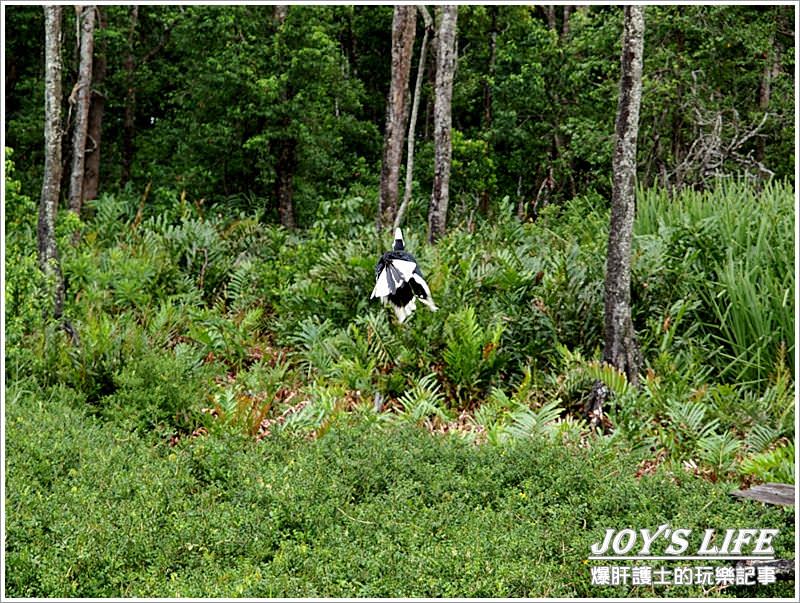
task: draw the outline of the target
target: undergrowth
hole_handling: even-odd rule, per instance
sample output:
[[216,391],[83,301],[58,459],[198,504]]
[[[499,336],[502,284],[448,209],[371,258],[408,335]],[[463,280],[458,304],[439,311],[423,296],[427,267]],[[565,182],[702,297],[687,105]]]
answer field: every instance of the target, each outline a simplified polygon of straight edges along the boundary
[[[473,233],[459,224],[435,246],[425,245],[423,228],[406,227],[406,241],[426,275],[439,311],[418,310],[406,324],[397,324],[390,311],[369,300],[375,259],[390,243],[374,234],[360,197],[322,205],[317,225],[307,232],[290,232],[243,213],[226,214],[176,195],[167,212],[152,213],[131,195],[105,195],[92,204],[84,222],[65,212],[58,235],[67,290],[65,312],[78,336],[75,341],[43,317],[47,289],[35,263],[34,203],[17,187],[10,162],[6,190],[6,367],[12,410],[7,416],[9,589],[20,596],[199,595],[212,593],[195,582],[198,573],[215,580],[220,595],[452,595],[589,596],[577,556],[551,551],[542,526],[518,524],[519,513],[548,516],[583,556],[584,540],[574,528],[614,494],[569,472],[556,494],[536,480],[559,484],[557,467],[590,463],[598,481],[613,469],[637,501],[642,493],[634,474],[664,495],[662,512],[680,507],[700,523],[692,493],[680,499],[670,479],[716,501],[706,520],[731,510],[721,493],[741,483],[794,480],[794,282],[792,236],[794,191],[773,182],[758,192],[731,182],[704,193],[686,192],[670,200],[660,191],[639,191],[633,262],[633,317],[644,361],[639,389],[601,362],[604,264],[608,215],[596,194],[542,209],[537,222],[519,223],[509,211],[475,223]],[[587,396],[598,379],[614,393],[606,436],[593,434],[582,416]],[[419,456],[432,455],[442,467],[476,464],[453,484],[440,474],[408,476]],[[126,509],[117,526],[112,516],[70,533],[66,526],[76,509]],[[377,584],[368,578],[406,548],[417,555]],[[361,545],[374,553],[349,574],[333,551],[357,551]],[[655,523],[640,502],[625,520]],[[216,512],[210,533],[198,535],[197,529],[212,505]],[[524,470],[516,455],[535,452],[544,458]],[[364,458],[348,470],[348,437]],[[484,559],[503,558],[503,575],[491,575]],[[316,488],[330,489],[318,507],[305,507]],[[519,535],[502,555],[498,534]],[[132,534],[146,514],[157,529]],[[118,554],[122,533],[130,535],[130,556]],[[58,427],[40,410],[53,403]],[[330,480],[342,471],[351,490]],[[320,474],[323,456],[337,469]],[[54,538],[60,545],[49,551],[37,549]],[[449,436],[434,439],[412,426]],[[535,559],[539,577],[521,559]],[[451,564],[468,560],[461,576]],[[424,532],[403,528],[418,522]],[[386,547],[399,534],[399,548]],[[508,482],[504,472],[522,472]]]
[[[313,441],[285,431],[258,442],[234,430],[183,440],[169,448],[119,430],[113,423],[88,415],[82,394],[63,385],[36,390],[14,385],[8,391],[6,413],[7,473],[6,596],[20,597],[482,597],[709,596],[701,587],[593,587],[587,560],[591,544],[602,539],[607,527],[655,527],[665,522],[702,533],[705,528],[767,527],[780,529],[774,552],[784,557],[793,551],[793,515],[790,510],[734,501],[720,485],[661,470],[638,480],[630,471],[631,458],[610,446],[554,446],[541,439],[525,438],[503,446],[475,446],[455,435],[437,438],[407,425],[374,424],[351,413],[338,418],[324,436]],[[758,587],[758,596],[792,596],[790,582]],[[710,594],[749,596],[753,587],[739,587]]]

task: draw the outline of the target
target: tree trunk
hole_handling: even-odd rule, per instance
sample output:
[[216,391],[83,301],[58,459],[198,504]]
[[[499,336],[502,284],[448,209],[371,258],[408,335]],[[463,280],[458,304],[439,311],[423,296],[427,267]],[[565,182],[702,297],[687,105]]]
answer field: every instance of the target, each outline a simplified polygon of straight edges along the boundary
[[[565,103],[558,91],[558,86],[555,86],[553,94],[552,129],[553,136],[550,151],[550,158],[549,175],[543,182],[549,190],[553,190],[556,185],[554,166],[564,157],[567,144],[561,132],[561,114]],[[569,6],[564,6],[562,27],[560,33],[557,24],[557,14],[554,6],[549,6],[547,11],[548,19],[548,26],[558,37],[558,43],[562,48],[566,46],[566,39],[569,33],[569,17],[573,8]],[[570,157],[566,178],[567,190],[570,198],[574,198],[576,194],[576,187],[573,174],[575,171],[572,158]]]
[[275,195],[278,201],[279,218],[282,226],[293,230],[296,226],[293,207],[293,180],[297,165],[297,145],[295,140],[291,138],[286,138],[278,140],[278,158],[276,168]]
[[[87,137],[88,137],[84,170],[83,195],[84,200],[96,199],[99,190],[100,156],[102,129],[102,123],[105,106],[105,96],[100,88],[104,81],[106,73],[107,65],[105,52],[106,48],[105,42],[101,42],[99,52],[95,53],[92,70],[92,88]],[[105,14],[98,5],[96,8],[99,29],[105,29],[107,25]]]
[[562,33],[561,37],[565,40],[568,36],[570,31],[570,26],[569,22],[570,16],[573,11],[573,7],[569,5],[565,5],[563,8],[563,14]]
[[622,73],[615,130],[616,136],[612,170],[613,184],[605,295],[605,313],[606,343],[603,359],[627,374],[630,383],[635,385],[638,379],[638,352],[631,319],[630,299],[631,253],[632,234],[635,211],[635,193],[637,141],[642,88],[642,75],[644,32],[644,9],[640,6],[625,6],[625,26],[621,61]]
[[[759,110],[765,113],[768,112],[770,103],[772,81],[780,75],[781,61],[781,50],[776,40],[776,35],[774,30],[770,36],[769,44],[769,48],[766,53],[764,66],[759,84]],[[766,138],[762,136],[757,137],[755,157],[757,162],[763,162],[765,157],[765,152]],[[778,25],[776,11],[776,20],[775,27],[777,30]]]
[[[279,219],[282,226],[293,230],[296,226],[293,204],[293,185],[294,177],[297,167],[297,140],[288,133],[291,126],[291,118],[287,115],[283,120],[283,130],[288,135],[278,138],[275,142],[277,156],[276,169],[276,179],[274,185],[274,194],[278,204]],[[288,15],[289,5],[276,5],[273,10],[273,18],[278,28],[283,26]],[[287,104],[293,96],[293,92],[288,88],[282,94],[282,102]]]
[[557,25],[556,10],[554,5],[547,5],[543,7],[545,12],[548,24],[548,28],[553,31],[557,30]]
[[[638,386],[638,374],[640,367],[640,358],[631,316],[630,295],[632,233],[635,211],[636,151],[642,88],[642,75],[644,32],[644,7],[630,4],[624,8],[624,29],[621,60],[621,78],[615,130],[615,148],[612,163],[612,199],[605,287],[605,338],[604,361],[624,373],[631,385]],[[606,388],[596,385],[591,408],[592,422],[601,420],[603,399],[607,394]]]
[[136,30],[138,25],[138,5],[130,6],[130,22],[128,36],[128,44],[127,53],[123,62],[123,66],[125,74],[126,90],[124,105],[121,184],[126,184],[130,179],[134,153],[133,142],[135,135],[136,92],[134,79],[135,65],[134,53],[135,49]]
[[[431,48],[435,50],[430,53],[426,70],[426,78],[431,90],[435,90],[436,84],[436,73],[437,69],[436,64],[439,44],[438,39],[438,26],[441,20],[441,10],[436,9],[434,15],[434,24],[433,35],[430,42]],[[425,111],[422,136],[424,140],[432,140],[432,136],[434,117],[434,108],[435,94],[430,94],[426,100]]]
[[43,180],[37,227],[38,259],[40,268],[45,276],[48,288],[52,287],[53,303],[53,318],[60,319],[63,313],[64,291],[63,279],[59,263],[55,235],[56,217],[59,199],[62,167],[61,158],[61,104],[62,90],[61,77],[62,69],[60,44],[61,32],[62,6],[45,6],[45,115],[44,128],[45,160]]
[[409,125],[407,141],[407,160],[405,182],[404,197],[395,217],[393,229],[399,228],[410,203],[413,184],[414,150],[415,146],[415,131],[422,88],[422,83],[424,76],[428,37],[433,27],[432,19],[426,7],[419,5],[418,7],[423,16],[425,25],[423,38],[421,44],[418,68],[416,78],[412,110]]
[[275,5],[273,9],[273,18],[279,25],[283,24],[288,14],[289,6],[287,5]]
[[445,234],[449,196],[449,183],[452,151],[451,142],[451,111],[452,89],[456,63],[456,50],[457,6],[447,5],[441,7],[441,20],[438,33],[438,40],[434,116],[434,143],[435,147],[434,162],[434,181],[428,219],[429,233],[429,241],[434,242]]
[[[498,32],[497,19],[499,9],[497,5],[487,7],[491,17],[489,40],[490,52],[487,73],[483,78],[482,82],[483,88],[483,120],[482,129],[490,134],[489,144],[493,153],[493,145],[492,125],[493,121],[493,96],[492,87],[494,84],[496,69],[497,39]],[[489,191],[485,189],[480,191],[479,210],[482,215],[487,216],[489,211],[489,204],[490,198]]]
[[393,224],[397,211],[399,192],[399,179],[408,108],[409,78],[416,24],[416,6],[405,6],[395,6],[392,27],[392,55],[390,87],[387,102],[383,157],[380,186],[380,194],[377,221],[378,230]]
[[78,74],[78,78],[74,95],[70,97],[70,102],[75,102],[75,125],[73,130],[72,153],[72,165],[70,175],[69,204],[72,211],[80,215],[83,199],[83,184],[85,176],[85,163],[90,103],[91,99],[94,39],[95,6],[82,6],[78,15],[80,36],[80,56]]
[[490,49],[490,53],[487,74],[482,80],[484,96],[483,103],[483,129],[488,131],[491,128],[493,119],[493,109],[492,111],[493,99],[492,88],[494,81],[496,66],[497,34],[498,35],[497,19],[499,7],[496,5],[486,7],[491,16],[490,35],[489,41]]

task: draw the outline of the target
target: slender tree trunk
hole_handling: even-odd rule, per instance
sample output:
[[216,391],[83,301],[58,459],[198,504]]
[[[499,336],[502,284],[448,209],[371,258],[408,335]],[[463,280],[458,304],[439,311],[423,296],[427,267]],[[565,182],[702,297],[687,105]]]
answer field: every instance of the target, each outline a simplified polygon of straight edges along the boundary
[[[276,177],[274,185],[274,195],[278,203],[279,219],[282,226],[293,230],[296,226],[293,204],[293,188],[294,176],[297,169],[297,140],[289,133],[291,126],[291,117],[287,115],[282,119],[283,129],[287,134],[275,140],[275,147],[277,156],[276,167]],[[283,26],[288,15],[289,5],[276,5],[273,10],[273,19],[279,29]],[[286,89],[282,94],[283,104],[288,103],[295,93],[290,89]]]
[[392,27],[392,55],[390,88],[387,101],[386,122],[377,224],[379,230],[390,225],[394,222],[397,211],[399,192],[399,179],[408,108],[409,79],[416,24],[416,6],[395,6]]
[[[493,152],[493,138],[491,129],[493,121],[493,98],[492,87],[494,84],[496,68],[497,34],[498,36],[497,19],[499,9],[497,5],[487,6],[487,9],[491,16],[490,35],[489,39],[490,51],[487,73],[482,82],[484,95],[483,104],[483,130],[489,133],[490,137],[489,142],[490,146]],[[488,215],[490,198],[488,189],[480,190],[479,210],[483,216]]]
[[415,138],[415,131],[424,76],[428,37],[433,27],[432,19],[426,7],[419,5],[418,7],[423,16],[425,24],[423,38],[421,44],[420,53],[415,85],[414,95],[407,140],[407,159],[404,195],[402,202],[395,217],[393,229],[400,227],[411,200],[413,181]]
[[448,5],[440,7],[441,19],[438,34],[438,41],[434,117],[435,164],[434,181],[428,219],[429,233],[429,241],[434,242],[445,234],[449,196],[449,184],[452,153],[451,126],[452,120],[451,111],[452,89],[457,57],[456,50],[457,6]]
[[276,169],[275,195],[278,201],[279,218],[281,225],[289,229],[294,229],[296,225],[293,206],[293,181],[297,166],[297,145],[295,140],[291,138],[285,138],[278,141],[278,157]]
[[639,366],[637,345],[631,319],[630,294],[632,229],[635,213],[635,196],[637,141],[642,88],[642,75],[644,32],[644,9],[640,6],[625,6],[625,29],[621,62],[622,73],[616,123],[616,136],[612,170],[613,179],[612,200],[605,293],[605,313],[606,343],[603,359],[625,373],[632,384],[637,383]]
[[[104,82],[107,66],[105,50],[107,45],[102,41],[93,59],[92,76],[92,88],[87,137],[88,137],[84,170],[83,195],[84,200],[96,199],[99,189],[100,159],[102,129],[102,123],[105,106],[105,96],[100,88]],[[107,25],[105,14],[98,5],[96,8],[98,25],[99,29],[105,29]]]
[[91,100],[94,39],[95,6],[82,6],[78,15],[80,36],[80,56],[75,98],[75,125],[73,130],[72,159],[72,165],[70,176],[69,204],[71,210],[80,215],[83,201],[83,186],[85,175],[85,163],[90,104]]
[[[765,61],[759,85],[759,110],[765,113],[769,110],[772,81],[780,74],[781,58],[781,50],[776,40],[775,31],[770,35],[769,48],[765,57]],[[755,157],[758,162],[764,162],[766,141],[764,136],[757,137]],[[776,29],[778,25],[776,21],[775,25]]]
[[569,19],[574,7],[566,4],[563,8],[562,38],[562,39],[566,39],[568,37],[570,30]]
[[[682,164],[687,152],[683,140],[684,120],[681,108],[684,104],[684,88],[680,76],[681,65],[676,62],[672,68],[674,78],[677,83],[674,106],[671,112],[671,120],[670,147],[672,164],[677,167]],[[678,28],[674,33],[678,56],[684,56],[685,48],[685,39],[684,32]],[[672,185],[676,189],[681,189],[683,185],[683,170],[676,169]],[[679,18],[683,18],[685,6],[675,6]],[[662,172],[662,181],[666,181],[667,170],[665,166]],[[671,189],[671,184],[665,182],[668,193]]]
[[48,287],[52,287],[53,301],[53,318],[60,319],[63,313],[64,285],[58,257],[55,235],[56,216],[59,202],[62,167],[61,158],[61,142],[62,134],[61,119],[62,75],[61,41],[62,6],[45,6],[45,117],[44,128],[45,162],[37,229],[38,255],[39,266],[48,282]]
[[[434,49],[429,56],[426,68],[426,77],[431,90],[435,90],[436,84],[436,74],[437,68],[436,63],[439,44],[438,39],[438,26],[441,20],[441,10],[436,10],[434,14],[434,24],[433,35],[430,41],[431,48]],[[426,100],[423,124],[423,132],[422,137],[426,140],[431,140],[434,120],[434,112],[435,94],[430,94]]]
[[493,119],[493,99],[492,88],[494,81],[496,66],[497,34],[498,36],[497,19],[499,7],[496,5],[492,5],[487,7],[491,16],[490,35],[489,41],[490,47],[490,53],[487,74],[482,80],[484,94],[483,121],[483,129],[487,130],[491,128]]
[[[642,75],[644,32],[644,7],[630,4],[624,8],[624,29],[621,60],[622,72],[615,130],[615,148],[612,163],[612,199],[605,286],[605,337],[604,360],[625,374],[632,385],[637,386],[640,366],[639,352],[631,316],[631,294],[630,289],[632,232],[635,213],[635,194],[637,141],[642,88]],[[596,396],[593,419],[598,420],[602,401],[601,396]]]
[[273,18],[279,25],[283,24],[288,14],[289,6],[287,5],[275,5],[273,11]]
[[126,91],[124,106],[122,157],[121,184],[126,184],[130,179],[133,160],[134,148],[136,100],[136,92],[134,79],[135,69],[135,50],[136,30],[138,26],[138,5],[130,6],[130,18],[127,53],[123,62],[123,68],[125,73]]
[[[549,177],[544,181],[551,191],[555,186],[554,167],[564,157],[567,144],[561,132],[561,113],[565,104],[558,90],[559,86],[554,86],[553,91],[552,131],[553,135],[550,153]],[[560,32],[557,25],[557,14],[554,6],[549,6],[547,11],[548,19],[548,26],[558,37],[559,45],[564,46],[569,32],[569,17],[572,11],[572,6],[564,6],[562,26]],[[573,161],[569,158],[569,168],[566,173],[567,190],[570,198],[574,198],[576,194],[576,187],[573,174],[574,170]],[[547,204],[544,196],[545,202],[542,207]]]
[[554,5],[547,5],[543,7],[545,12],[548,24],[548,28],[553,31],[556,30],[557,26],[556,9]]

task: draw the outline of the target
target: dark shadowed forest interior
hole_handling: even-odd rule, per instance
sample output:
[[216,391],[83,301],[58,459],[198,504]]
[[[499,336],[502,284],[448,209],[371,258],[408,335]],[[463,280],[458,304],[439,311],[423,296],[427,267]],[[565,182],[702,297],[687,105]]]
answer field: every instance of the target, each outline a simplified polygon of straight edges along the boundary
[[[608,528],[690,527],[695,550],[706,528],[775,528],[775,557],[794,556],[794,510],[729,497],[734,489],[795,479],[795,115],[796,7],[788,5],[194,5],[4,6],[5,596],[23,597],[792,597],[794,583],[760,570],[753,583],[599,583],[588,554]],[[387,269],[397,227],[412,260],[394,258],[411,303],[398,310],[369,297]]]

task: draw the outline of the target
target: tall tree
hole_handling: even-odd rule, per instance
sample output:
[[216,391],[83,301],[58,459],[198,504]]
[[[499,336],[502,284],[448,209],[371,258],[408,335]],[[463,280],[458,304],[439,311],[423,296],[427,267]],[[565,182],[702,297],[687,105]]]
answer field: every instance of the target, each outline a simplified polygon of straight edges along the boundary
[[[770,103],[772,82],[779,76],[781,69],[781,58],[782,50],[776,36],[780,14],[779,10],[774,10],[773,30],[770,34],[766,52],[764,52],[764,64],[759,84],[758,97],[758,109],[765,114],[769,111]],[[764,136],[759,136],[757,142],[755,157],[756,161],[760,162],[764,161],[766,141]]]
[[[642,77],[644,34],[644,8],[637,5],[624,7],[624,27],[621,58],[621,74],[615,131],[615,144],[612,162],[612,197],[605,285],[605,336],[604,361],[624,373],[632,385],[637,386],[640,366],[640,357],[631,315],[631,252],[632,234],[635,211],[635,190],[638,128],[642,91]],[[591,418],[596,422],[602,413],[603,394],[596,387]]]
[[53,295],[53,318],[60,319],[63,313],[64,291],[64,284],[59,262],[55,236],[55,225],[59,198],[62,169],[61,156],[61,141],[62,137],[61,112],[62,84],[61,34],[62,6],[44,6],[45,22],[45,110],[44,133],[45,161],[37,229],[38,255],[39,266],[46,278]]
[[[292,115],[287,111],[280,120],[284,134],[276,139],[275,144],[277,153],[274,192],[277,199],[280,223],[286,228],[294,229],[296,225],[294,213],[294,177],[298,167],[297,150],[298,143],[296,138],[288,133],[291,127]],[[273,18],[279,30],[284,27],[289,11],[289,5],[276,5],[273,11]],[[289,82],[282,92],[282,104],[287,104],[295,94],[292,86]]]
[[[83,201],[97,198],[99,186],[100,160],[102,130],[102,123],[105,110],[105,103],[106,97],[101,88],[105,79],[107,67],[106,48],[106,41],[102,38],[95,46],[95,51],[92,64],[92,84],[87,133],[87,144],[84,170],[83,193]],[[100,6],[95,7],[97,15],[97,27],[101,30],[105,29],[107,25],[105,13]]]
[[421,44],[411,114],[409,122],[407,142],[407,158],[405,180],[404,197],[395,217],[393,228],[399,228],[410,203],[413,183],[414,152],[415,146],[415,131],[424,75],[429,34],[433,28],[433,21],[428,10],[425,6],[419,5],[418,7],[423,17],[424,23],[424,32]]
[[123,63],[126,90],[124,103],[121,184],[125,184],[130,180],[133,161],[135,129],[136,95],[135,81],[134,81],[136,65],[135,56],[135,46],[139,15],[139,7],[133,4],[130,8],[127,51]]
[[379,206],[377,224],[379,230],[394,223],[397,211],[399,194],[399,179],[408,109],[409,78],[416,24],[416,6],[394,6],[392,29],[392,53],[390,87],[387,102],[383,158],[381,174]]
[[96,6],[81,6],[76,9],[80,35],[80,56],[77,82],[70,97],[70,103],[74,103],[76,119],[73,131],[72,152],[72,166],[70,176],[69,205],[71,210],[80,215],[83,199],[83,191],[85,159],[91,97],[94,44],[94,27],[96,11]]
[[452,117],[451,112],[453,83],[456,66],[456,37],[458,6],[446,5],[440,8],[440,22],[437,36],[438,40],[436,70],[434,117],[434,179],[428,219],[429,241],[434,242],[446,232],[447,211],[449,198],[449,184],[452,154],[452,144],[451,133]]

